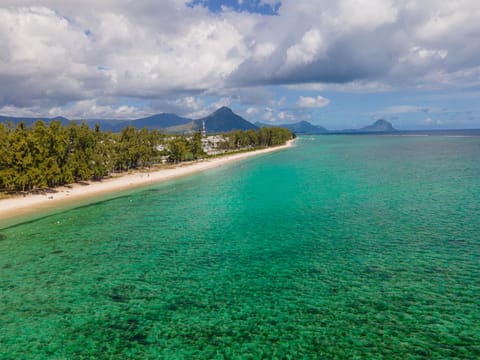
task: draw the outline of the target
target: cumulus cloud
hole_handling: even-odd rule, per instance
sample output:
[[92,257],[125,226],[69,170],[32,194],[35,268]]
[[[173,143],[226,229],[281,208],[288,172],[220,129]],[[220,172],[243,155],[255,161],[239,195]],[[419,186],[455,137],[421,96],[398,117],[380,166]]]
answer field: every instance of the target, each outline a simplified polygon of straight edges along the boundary
[[[479,4],[472,0],[459,0],[446,3],[432,0],[423,2],[344,0],[336,2],[300,0],[282,2],[279,17],[263,20],[276,36],[275,51],[263,61],[251,61],[247,59],[231,77],[232,81],[240,83],[255,82],[262,84],[301,84],[314,82],[334,87],[339,90],[342,85],[366,83],[384,84],[384,88],[410,87],[415,88],[432,88],[445,86],[445,78],[451,78],[450,74],[460,71],[470,72],[479,66],[478,54],[480,50],[478,43],[474,38],[480,36],[480,25],[474,20],[480,16]],[[464,81],[468,81],[468,76],[456,76],[455,81],[456,86],[462,86]],[[465,42],[472,45],[464,46]]]
[[166,113],[174,113],[178,115],[192,118],[195,117],[199,117],[198,114],[203,113],[205,108],[205,104],[204,100],[195,96],[189,95],[185,96],[170,98],[164,98],[152,101],[150,101],[149,105],[152,112],[159,113],[159,112]]
[[327,106],[330,102],[330,100],[325,98],[321,96],[313,97],[308,97],[300,96],[296,104],[298,107],[303,108],[321,108]]
[[98,102],[97,100],[84,100],[76,102],[72,107],[66,109],[58,108],[53,108],[49,110],[49,116],[64,116],[71,119],[83,119],[94,118],[101,119],[99,118],[108,119],[134,119],[149,115],[148,111],[144,109],[140,109],[134,106],[124,105],[103,104]]
[[140,108],[135,106],[127,105],[111,104],[105,103],[96,99],[82,100],[75,102],[70,106],[66,107],[56,107],[46,108],[38,106],[26,107],[19,107],[8,105],[0,108],[0,114],[6,114],[13,117],[52,117],[62,116],[71,119],[122,119],[126,120],[140,118],[151,114],[151,108]]
[[321,53],[324,43],[322,36],[318,29],[313,28],[305,33],[302,37],[301,41],[297,44],[293,45],[286,50],[286,61],[285,66],[289,67],[293,67],[301,65],[310,63],[317,57],[322,55]]
[[352,82],[336,84],[332,83],[307,83],[301,84],[289,85],[288,88],[292,90],[303,91],[331,91],[347,93],[377,93],[391,91],[393,87],[383,82],[373,81],[350,81]]
[[0,55],[0,105],[6,105],[22,107],[31,107],[41,102],[48,105],[57,105],[84,98],[97,88],[103,88],[109,80],[103,74],[98,73],[95,68],[87,65],[85,60],[88,55],[85,50],[88,46],[88,40],[86,36],[72,27],[71,23],[49,8],[43,7],[18,8],[0,9],[0,40],[2,44],[2,55]]
[[279,108],[275,105],[271,107],[268,106],[263,108],[254,107],[250,107],[245,110],[244,114],[246,118],[253,122],[261,121],[267,124],[274,125],[284,124],[297,122],[303,120],[311,120],[311,114],[310,114],[302,108]]
[[[257,6],[269,6],[277,12],[274,17],[246,11],[240,12],[229,9],[211,12],[204,6],[187,6],[186,0],[140,0],[135,2],[111,0],[88,0],[82,1],[38,0],[33,7],[31,0],[3,0],[0,10],[0,41],[2,48],[0,55],[0,109],[28,109],[45,113],[54,108],[67,108],[76,102],[84,106],[103,99],[120,97],[135,98],[158,105],[163,101],[166,108],[176,105],[167,99],[217,95],[243,104],[258,105],[262,100],[265,106],[272,99],[267,90],[262,96],[248,96],[248,92],[261,95],[262,87],[274,85],[316,86],[318,90],[371,92],[395,89],[425,89],[464,88],[480,86],[480,22],[480,3],[475,0],[455,0],[444,2],[436,0],[414,1],[386,0],[282,0],[261,0]],[[296,105],[303,107],[320,107],[327,100],[305,98]],[[185,106],[192,114],[201,111],[187,102]],[[249,89],[236,98],[231,94],[245,88]],[[93,116],[100,110],[90,106]],[[115,105],[110,105],[113,112],[118,111]]]
[[274,95],[271,91],[264,87],[244,87],[240,88],[234,87],[229,87],[227,88],[217,88],[206,91],[201,95],[216,97],[229,98],[231,102],[235,102],[244,105],[260,105],[264,106],[266,103],[270,102]]
[[[0,58],[0,79],[3,85],[0,91],[0,105],[31,106],[41,102],[44,106],[65,105],[71,101],[78,101],[105,96],[127,96],[145,98],[158,98],[176,91],[204,91],[221,85],[225,77],[229,75],[246,56],[246,48],[240,31],[231,23],[200,10],[192,10],[174,0],[165,2],[158,12],[149,14],[150,7],[156,7],[151,1],[138,2],[143,17],[138,18],[122,1],[94,14],[86,12],[81,6],[70,2],[71,8],[67,8],[54,1],[40,1],[42,6],[16,6],[0,9],[0,37],[3,49]],[[171,12],[174,18],[183,14],[184,29],[179,29],[171,22],[153,22],[153,17],[160,14],[160,10]],[[148,17],[151,21],[142,21]]]

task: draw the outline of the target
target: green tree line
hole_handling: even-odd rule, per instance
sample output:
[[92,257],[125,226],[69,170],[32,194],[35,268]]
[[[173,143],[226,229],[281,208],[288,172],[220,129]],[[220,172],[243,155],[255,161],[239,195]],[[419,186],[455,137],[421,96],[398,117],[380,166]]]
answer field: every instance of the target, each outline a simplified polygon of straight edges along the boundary
[[[66,126],[58,122],[51,122],[48,126],[42,121],[38,121],[29,128],[23,122],[15,126],[8,124],[0,124],[0,191],[31,191],[59,186],[80,181],[97,180],[116,172],[148,167],[160,163],[165,159],[173,163],[198,159],[205,156],[202,146],[202,138],[200,131],[189,137],[169,135],[153,130],[144,129],[138,130],[131,126],[125,127],[120,133],[102,132],[97,124],[93,130],[85,124],[70,124]],[[224,134],[223,150],[232,150],[250,147],[255,148],[282,144],[293,136],[288,129],[269,128],[256,131],[236,131]]]
[[260,148],[276,146],[284,144],[295,136],[291,131],[285,128],[273,127],[265,127],[258,130],[248,130],[244,131],[238,130],[229,133],[225,133],[224,137],[228,140],[224,142],[222,146],[227,150],[249,148]]

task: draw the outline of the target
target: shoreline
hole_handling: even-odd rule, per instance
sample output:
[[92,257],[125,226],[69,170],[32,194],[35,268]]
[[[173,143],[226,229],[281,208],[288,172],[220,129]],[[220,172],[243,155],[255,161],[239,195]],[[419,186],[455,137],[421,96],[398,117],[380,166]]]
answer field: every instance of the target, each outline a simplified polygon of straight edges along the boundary
[[82,202],[97,199],[121,192],[180,178],[210,169],[220,167],[243,159],[288,148],[293,145],[294,138],[284,145],[258,150],[239,153],[216,158],[196,161],[171,168],[155,170],[148,172],[142,172],[138,171],[98,181],[91,181],[83,183],[76,183],[52,189],[40,194],[15,195],[0,200],[0,228],[11,226],[18,222],[34,219],[36,214],[40,215],[47,215],[70,205],[82,205]]

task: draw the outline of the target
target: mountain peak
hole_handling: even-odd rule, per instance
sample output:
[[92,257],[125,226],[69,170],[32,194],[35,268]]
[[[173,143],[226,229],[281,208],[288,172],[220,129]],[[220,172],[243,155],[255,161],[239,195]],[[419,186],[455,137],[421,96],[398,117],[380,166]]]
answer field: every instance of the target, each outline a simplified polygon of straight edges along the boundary
[[219,114],[223,113],[227,114],[227,113],[229,114],[234,112],[229,108],[225,106],[223,106],[221,107],[214,112],[215,114]]
[[197,128],[201,128],[203,124],[201,123],[205,120],[206,130],[210,133],[223,132],[235,130],[240,130],[257,129],[257,127],[240,116],[234,113],[230,108],[223,106],[215,111],[215,112],[201,119],[195,120],[197,124]]
[[373,125],[383,125],[381,126],[388,125],[386,126],[390,125],[391,127],[391,123],[386,120],[382,119],[379,119],[375,121]]
[[306,125],[310,126],[313,125],[309,122],[305,120],[300,120],[302,121],[297,122],[297,124]]
[[362,131],[381,132],[387,132],[394,131],[396,130],[390,122],[386,120],[382,119],[378,119],[371,125],[365,127],[361,129]]

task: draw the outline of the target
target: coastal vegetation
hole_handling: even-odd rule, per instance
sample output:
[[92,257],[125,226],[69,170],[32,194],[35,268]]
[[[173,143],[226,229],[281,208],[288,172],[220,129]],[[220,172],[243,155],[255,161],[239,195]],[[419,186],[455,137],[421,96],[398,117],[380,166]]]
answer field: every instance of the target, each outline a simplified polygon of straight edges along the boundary
[[[165,134],[157,130],[139,129],[129,126],[116,133],[102,131],[97,124],[93,129],[84,123],[64,125],[59,121],[54,121],[47,125],[42,121],[38,121],[32,126],[27,126],[21,122],[16,125],[8,124],[0,124],[0,192],[31,191],[50,188],[81,181],[98,180],[113,173],[145,168],[166,162],[176,163],[204,158],[208,156],[205,150],[206,139],[199,131],[189,136]],[[283,144],[294,136],[289,130],[282,128],[263,128],[258,130],[234,131],[217,135],[223,140],[216,144],[218,148],[217,154],[241,150],[251,150]]]

